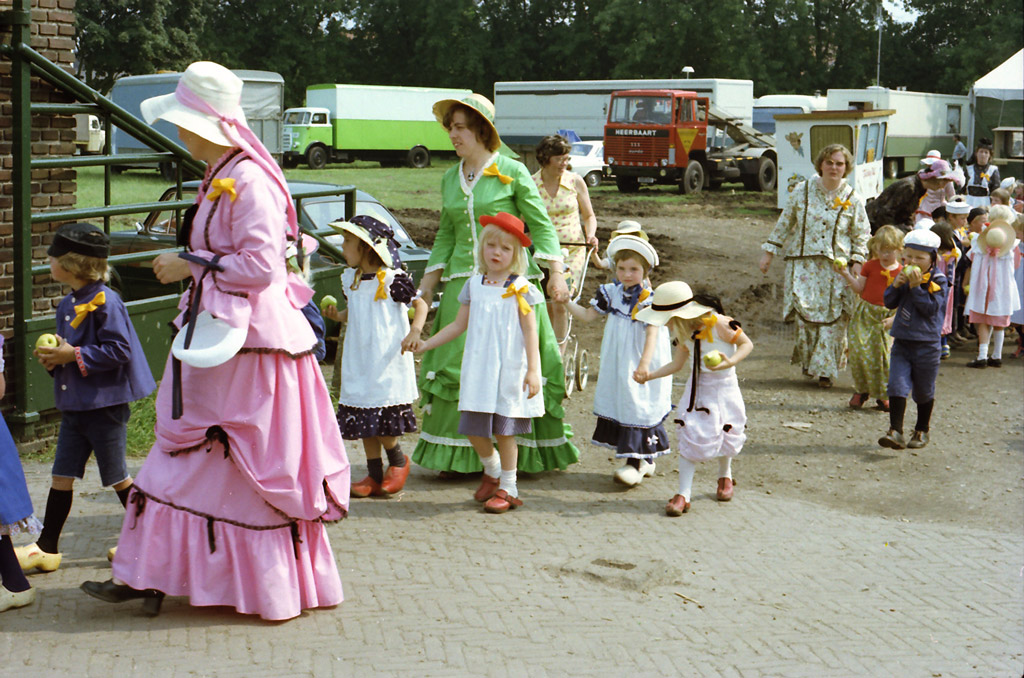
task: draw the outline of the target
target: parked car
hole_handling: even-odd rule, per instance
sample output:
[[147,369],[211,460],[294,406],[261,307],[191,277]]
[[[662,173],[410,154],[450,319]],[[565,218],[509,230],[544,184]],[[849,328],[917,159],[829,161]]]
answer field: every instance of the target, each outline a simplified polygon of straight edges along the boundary
[[590,188],[599,186],[609,167],[604,162],[603,141],[580,141],[572,144],[572,149],[569,156],[569,160],[572,171],[582,176]]
[[[341,252],[343,236],[335,232],[328,223],[345,218],[346,187],[327,183],[288,181],[289,189],[295,201],[300,228],[320,240],[320,246],[310,259],[311,284],[315,291],[314,300],[318,302],[326,295],[334,295],[342,305],[345,298],[341,288],[340,275],[345,265]],[[176,247],[177,213],[172,209],[152,211],[142,222],[136,222],[134,230],[111,232],[111,254],[129,254]],[[127,301],[184,292],[187,281],[163,285],[154,276],[151,258],[140,262],[116,263],[113,268],[110,284]],[[417,283],[423,274],[430,251],[417,246],[401,224],[390,211],[375,198],[364,191],[355,190],[355,214],[371,216],[390,225],[400,246],[400,257]],[[182,198],[188,200],[193,198],[200,184],[198,180],[182,184]],[[170,187],[162,194],[160,201],[176,201],[176,187]],[[327,333],[330,338],[338,334],[337,324],[327,320]],[[321,195],[330,190],[338,190],[334,195]]]

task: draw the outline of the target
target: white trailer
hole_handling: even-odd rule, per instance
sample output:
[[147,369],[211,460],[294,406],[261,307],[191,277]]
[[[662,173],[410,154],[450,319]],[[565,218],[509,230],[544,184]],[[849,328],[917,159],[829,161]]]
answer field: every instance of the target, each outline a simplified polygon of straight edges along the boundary
[[968,96],[919,92],[873,86],[862,89],[831,89],[827,91],[828,110],[868,110],[891,109],[896,111],[890,119],[884,156],[884,173],[889,178],[917,170],[920,159],[930,150],[938,150],[946,158],[951,156],[954,145],[953,134],[959,134],[966,140],[973,127],[973,119]]
[[752,124],[753,94],[753,81],[703,77],[703,79],[657,79],[495,82],[494,95],[497,128],[504,142],[525,156],[543,137],[561,130],[574,130],[582,140],[602,140],[607,119],[610,94],[615,91],[643,89],[680,90],[692,91],[711,100],[711,104],[734,120],[748,125]]
[[827,109],[827,97],[819,95],[778,94],[759,96],[755,101],[753,107],[753,127],[759,131],[768,134],[775,134],[776,125],[774,116],[782,114],[800,114]]

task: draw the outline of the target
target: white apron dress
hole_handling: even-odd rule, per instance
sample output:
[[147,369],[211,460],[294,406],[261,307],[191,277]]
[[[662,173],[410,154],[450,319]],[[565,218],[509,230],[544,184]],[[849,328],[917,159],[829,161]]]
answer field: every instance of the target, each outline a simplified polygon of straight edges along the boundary
[[514,287],[530,306],[543,302],[543,295],[525,278],[516,275],[503,285],[485,285],[483,274],[475,274],[467,281],[459,295],[459,302],[471,305],[461,369],[462,378],[458,411],[501,415],[508,418],[534,418],[544,415],[544,400],[541,394],[529,399],[523,385],[527,370],[527,362],[524,339],[520,324],[520,307],[516,295],[509,292]]

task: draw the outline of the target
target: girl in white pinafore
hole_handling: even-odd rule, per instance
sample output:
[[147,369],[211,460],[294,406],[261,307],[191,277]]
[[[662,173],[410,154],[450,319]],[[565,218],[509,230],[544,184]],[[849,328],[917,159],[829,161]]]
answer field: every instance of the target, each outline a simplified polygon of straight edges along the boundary
[[728,502],[734,494],[730,460],[739,454],[745,441],[745,408],[734,366],[747,357],[754,346],[737,322],[724,314],[716,297],[693,294],[686,283],[675,281],[660,286],[656,289],[650,306],[637,314],[638,319],[654,325],[667,325],[678,343],[673,361],[645,375],[637,373],[637,380],[662,378],[690,366],[691,374],[677,411],[679,450],[679,492],[671,498],[666,507],[666,514],[678,517],[689,510],[695,463],[719,457],[719,473],[716,499]]
[[974,239],[968,255],[972,262],[970,276],[970,289],[967,297],[966,306],[970,322],[976,325],[978,336],[978,357],[966,365],[973,368],[1000,367],[1005,330],[1010,324],[1010,317],[1022,306],[1013,272],[1022,263],[1015,232],[1012,226],[1017,214],[1006,205],[997,205],[989,211],[989,226]]
[[[458,432],[467,437],[480,457],[484,468],[483,480],[474,497],[490,513],[503,513],[522,505],[516,486],[518,447],[515,435],[530,433],[532,419],[544,415],[544,402],[541,393],[539,342],[534,306],[544,301],[543,295],[523,275],[526,265],[525,249],[531,242],[522,221],[509,213],[501,212],[494,216],[485,215],[479,219],[483,227],[476,256],[480,273],[469,278],[458,297],[461,306],[455,320],[425,342],[414,341],[414,350],[419,353],[435,348],[467,332],[461,368]],[[491,441],[492,435],[497,441],[497,455]]]

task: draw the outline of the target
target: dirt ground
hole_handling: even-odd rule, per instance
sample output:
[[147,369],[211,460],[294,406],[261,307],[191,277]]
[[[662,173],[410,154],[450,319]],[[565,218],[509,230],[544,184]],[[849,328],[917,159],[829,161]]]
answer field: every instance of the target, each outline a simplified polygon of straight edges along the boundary
[[[801,376],[799,369],[789,363],[794,328],[781,322],[783,262],[779,258],[766,276],[757,269],[761,246],[777,217],[774,195],[726,189],[705,193],[691,204],[657,198],[670,189],[653,189],[629,198],[597,191],[593,196],[602,244],[620,219],[640,220],[661,257],[662,266],[651,273],[652,284],[680,278],[698,290],[719,294],[727,313],[740,320],[754,343],[754,352],[738,369],[748,413],[748,442],[733,466],[738,492],[760,492],[797,498],[857,514],[879,515],[905,521],[947,523],[1020,532],[1024,527],[1024,360],[1007,358],[1002,369],[973,370],[964,366],[975,355],[973,346],[956,351],[941,366],[929,446],[919,451],[894,451],[877,446],[877,438],[887,430],[888,415],[875,409],[852,410],[846,405],[853,391],[849,372],[842,372],[833,389],[823,390]],[[606,452],[587,443],[595,421],[591,412],[593,384],[572,395],[565,406],[586,464],[605,468],[610,475],[616,465]],[[396,211],[417,242],[429,245],[436,227],[437,211],[417,209]],[[575,325],[579,345],[589,351],[591,380],[596,378],[603,324]],[[695,492],[714,486],[715,468],[704,464],[697,472]],[[588,274],[584,301],[606,277],[601,271]],[[675,459],[667,456],[658,466],[658,475],[675,475]],[[907,409],[907,428],[912,428],[915,414],[912,402]],[[1016,341],[1008,337],[1004,357],[1013,354]],[[685,378],[676,377],[675,396],[680,397]]]

